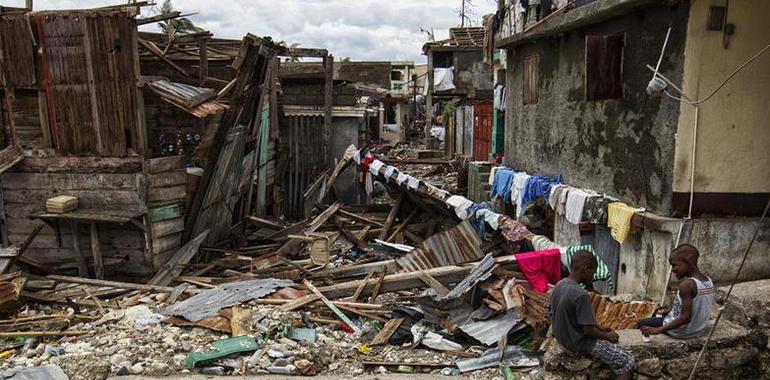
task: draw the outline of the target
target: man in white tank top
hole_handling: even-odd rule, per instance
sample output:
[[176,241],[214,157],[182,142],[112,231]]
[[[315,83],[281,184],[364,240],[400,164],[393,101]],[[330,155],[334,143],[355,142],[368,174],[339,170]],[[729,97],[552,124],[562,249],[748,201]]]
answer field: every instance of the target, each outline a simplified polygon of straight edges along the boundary
[[699,336],[707,330],[711,308],[714,303],[715,293],[714,285],[710,278],[701,273],[697,265],[699,253],[696,248],[688,244],[682,244],[671,252],[669,259],[673,272],[680,281],[674,303],[670,312],[663,318],[652,318],[639,321],[638,326],[644,335],[653,335],[665,333],[674,338],[681,339],[686,339]]

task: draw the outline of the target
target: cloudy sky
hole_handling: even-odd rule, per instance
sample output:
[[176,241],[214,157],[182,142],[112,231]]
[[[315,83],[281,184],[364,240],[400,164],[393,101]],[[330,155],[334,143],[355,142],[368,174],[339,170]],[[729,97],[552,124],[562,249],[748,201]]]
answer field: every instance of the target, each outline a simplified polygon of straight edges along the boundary
[[[240,38],[247,32],[262,36],[270,36],[277,41],[285,41],[289,44],[299,43],[301,47],[327,48],[337,58],[349,57],[353,60],[412,60],[418,63],[425,62],[425,57],[421,55],[421,46],[429,37],[419,29],[434,30],[437,39],[446,38],[448,27],[459,26],[460,19],[457,12],[463,0],[172,0],[174,7],[184,13],[198,13],[189,17],[193,22],[220,37]],[[34,0],[35,10],[52,9],[70,9],[118,4],[126,1],[106,0]],[[481,16],[494,11],[496,0],[472,0],[473,6],[472,23],[481,26]],[[0,0],[3,5],[24,7],[24,0]],[[143,14],[153,13],[151,7],[145,7]],[[159,6],[163,0],[156,0]]]

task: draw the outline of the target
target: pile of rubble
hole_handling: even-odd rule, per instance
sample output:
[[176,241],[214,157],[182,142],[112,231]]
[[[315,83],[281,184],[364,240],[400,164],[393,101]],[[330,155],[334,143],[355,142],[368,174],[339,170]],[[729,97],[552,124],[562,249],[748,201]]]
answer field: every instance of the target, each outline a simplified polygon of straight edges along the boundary
[[[19,272],[1,275],[0,286],[4,291],[0,306],[9,317],[0,321],[0,337],[5,338],[0,369],[7,371],[48,371],[51,379],[58,370],[71,379],[103,379],[110,376],[136,374],[156,376],[191,373],[218,375],[280,374],[293,375],[357,375],[367,373],[426,373],[449,376],[467,374],[481,378],[530,378],[539,379],[560,368],[548,336],[549,291],[561,275],[521,265],[541,245],[555,246],[546,237],[533,235],[523,224],[489,210],[492,220],[484,230],[462,213],[468,205],[449,192],[378,161],[369,152],[351,147],[327,180],[332,184],[336,175],[354,166],[387,189],[392,207],[350,207],[334,201],[320,185],[314,217],[291,224],[252,216],[246,242],[217,247],[203,246],[207,231],[187,243],[172,256],[167,265],[145,284]],[[597,319],[614,329],[628,329],[657,310],[654,303],[591,295]],[[546,250],[549,259],[561,260],[559,254]],[[547,283],[534,280],[542,275],[548,278]]]

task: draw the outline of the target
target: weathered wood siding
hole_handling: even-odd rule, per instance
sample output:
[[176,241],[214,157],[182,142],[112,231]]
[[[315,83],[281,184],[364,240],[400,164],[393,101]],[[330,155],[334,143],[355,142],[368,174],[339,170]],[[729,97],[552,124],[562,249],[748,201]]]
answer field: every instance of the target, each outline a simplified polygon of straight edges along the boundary
[[146,223],[150,231],[150,238],[152,265],[156,269],[163,265],[173,252],[181,246],[182,234],[184,230],[184,211],[183,207],[186,190],[187,177],[185,167],[185,160],[183,156],[172,156],[147,160],[146,166],[149,210]]
[[133,37],[136,26],[135,21],[128,13],[118,11],[84,12],[54,12],[34,15],[42,48],[43,76],[51,83],[46,89],[52,102],[50,118],[57,148],[62,154],[116,156],[126,156],[129,148],[135,148],[138,143],[138,128],[136,78],[136,59]]
[[[125,159],[119,159],[121,167],[114,165],[109,158],[89,159],[84,157],[74,162],[67,161],[72,167],[62,167],[62,158],[39,158],[27,159],[34,161],[17,166],[13,172],[7,172],[1,175],[4,207],[10,241],[13,245],[21,243],[33,228],[35,221],[29,219],[30,214],[44,209],[46,199],[59,195],[71,195],[79,198],[79,208],[145,209],[146,178],[143,173],[134,171],[137,166]],[[144,233],[131,224],[122,226],[101,224],[99,229],[107,275],[121,274],[126,275],[146,276],[152,273],[151,268],[144,265],[145,241]],[[70,227],[62,224],[59,229],[60,235],[50,226],[44,227],[24,255],[47,264],[75,268],[75,264]],[[89,230],[86,225],[79,229],[81,249],[88,260],[92,259]],[[84,163],[82,173],[76,173],[78,163]],[[142,162],[138,157],[133,160]]]

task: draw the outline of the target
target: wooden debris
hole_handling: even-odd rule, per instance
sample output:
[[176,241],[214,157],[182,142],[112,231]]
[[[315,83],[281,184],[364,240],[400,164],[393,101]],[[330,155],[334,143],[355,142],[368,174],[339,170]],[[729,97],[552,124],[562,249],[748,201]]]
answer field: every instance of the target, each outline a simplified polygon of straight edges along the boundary
[[380,293],[384,279],[387,273],[387,270],[383,270],[375,286],[369,301],[371,303],[375,303],[377,297]]
[[307,280],[304,280],[303,283],[307,288],[321,299],[328,308],[342,321],[355,331],[359,332],[360,330],[357,325],[356,325],[343,313],[316,288],[312,283]]
[[147,284],[152,285],[167,286],[172,282],[175,277],[179,276],[183,270],[185,265],[194,257],[203,241],[205,240],[209,233],[207,229],[194,239],[190,241],[178,250]]
[[49,337],[72,336],[78,336],[85,335],[91,333],[91,331],[77,330],[69,330],[67,331],[26,331],[4,332],[0,332],[0,338],[13,338],[21,336],[28,337]]
[[232,316],[230,320],[231,330],[232,331],[231,335],[234,337],[236,336],[247,335],[251,333],[253,321],[251,311],[248,309],[237,306],[233,306],[232,311]]
[[390,338],[401,325],[404,322],[405,318],[396,318],[388,321],[373,339],[370,343],[370,347],[371,346],[381,345],[387,343]]

